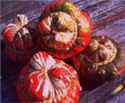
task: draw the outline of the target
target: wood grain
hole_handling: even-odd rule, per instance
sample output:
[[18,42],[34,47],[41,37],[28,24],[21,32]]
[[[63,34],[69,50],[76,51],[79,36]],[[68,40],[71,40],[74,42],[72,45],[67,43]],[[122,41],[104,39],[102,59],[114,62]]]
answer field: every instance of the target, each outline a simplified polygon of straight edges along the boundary
[[[92,35],[107,35],[114,39],[117,42],[124,48],[125,48],[125,0],[72,0],[73,3],[80,7],[80,9],[85,10],[89,13],[92,19],[94,26],[94,30]],[[45,3],[46,0],[28,0],[24,1],[8,0],[10,1],[6,0],[5,1],[1,1],[2,10],[0,17],[0,33],[2,33],[2,31],[6,24],[10,22],[12,22],[12,18],[17,14],[22,13],[27,15],[30,21],[34,21],[34,19],[38,18],[40,15],[42,9],[41,8]],[[91,91],[85,91],[81,93],[80,103],[125,103],[125,98],[124,100],[125,94],[125,90],[118,95],[114,97],[110,96],[111,91],[120,83],[124,80],[125,80],[125,75],[121,76],[122,77],[117,78],[113,81],[107,82]],[[22,67],[10,61],[2,51],[2,58],[1,56],[2,61],[1,65],[2,69],[2,103],[15,103],[19,102],[17,98],[16,99],[15,82],[18,74],[21,68]],[[2,37],[0,34],[0,38],[2,41]],[[4,48],[3,44],[1,48]],[[120,98],[122,99],[117,99]]]

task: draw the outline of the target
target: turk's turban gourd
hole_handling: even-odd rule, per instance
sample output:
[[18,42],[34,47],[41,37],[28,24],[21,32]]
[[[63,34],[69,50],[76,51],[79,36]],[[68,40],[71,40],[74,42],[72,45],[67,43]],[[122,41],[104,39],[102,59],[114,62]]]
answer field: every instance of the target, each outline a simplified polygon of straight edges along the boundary
[[26,26],[28,23],[29,22],[27,17],[25,15],[21,14],[22,15],[17,15],[14,21],[14,23],[11,23],[6,26],[3,33],[4,39],[6,43],[7,47],[6,49],[7,53],[7,54],[10,58],[12,60],[17,62],[17,61],[21,62],[26,60],[31,57],[32,51],[31,53],[33,46],[33,42],[32,35],[28,28]]
[[90,42],[91,38],[90,33],[91,35],[92,29],[92,24],[89,16],[86,12],[82,11],[79,10],[76,6],[69,2],[66,2],[62,0],[60,1],[62,2],[58,1],[46,6],[45,7],[41,16],[40,20],[38,24],[39,31],[41,32],[41,35],[39,39],[39,47],[44,48],[52,55],[60,59],[66,59],[77,54],[86,48]]
[[22,69],[17,82],[17,91],[19,99],[24,103],[30,103],[34,102],[43,103],[78,103],[80,92],[80,85],[78,80],[77,73],[72,67],[60,60],[55,59],[51,56],[49,55],[45,52],[37,52],[31,59],[31,60],[27,66]]
[[119,46],[116,41],[107,36],[94,36],[92,39],[92,40],[85,52],[83,52],[79,54],[75,57],[73,57],[73,59],[75,66],[77,69],[78,70],[82,86],[83,84],[84,86],[84,82],[83,82],[85,78],[94,78],[99,77],[101,81],[102,80],[110,80],[115,77],[122,75],[124,72],[125,74],[125,53],[124,49]]

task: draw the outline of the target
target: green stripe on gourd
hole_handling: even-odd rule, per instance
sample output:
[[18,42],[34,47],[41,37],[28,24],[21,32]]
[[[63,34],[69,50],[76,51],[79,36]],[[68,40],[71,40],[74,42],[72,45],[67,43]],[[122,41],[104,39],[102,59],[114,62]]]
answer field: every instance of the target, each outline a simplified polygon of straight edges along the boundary
[[[79,25],[79,24],[81,21],[81,20],[85,21],[84,29],[85,27],[84,31],[86,32],[90,32],[90,27],[88,23],[87,18],[83,15],[81,19],[81,13],[79,9],[78,11],[78,9],[74,4],[67,2],[65,2],[65,3],[57,9],[60,11],[66,12],[70,14],[74,17],[75,17],[77,24],[78,22],[79,31],[82,31],[83,27],[83,25]],[[86,24],[87,24],[87,25],[86,26]]]
[[86,32],[90,32],[90,27],[88,27],[84,30],[86,30]]
[[[88,27],[84,28],[84,32],[88,33],[89,31],[90,33],[90,29],[91,28]],[[83,32],[83,28],[81,27],[79,27],[79,32]]]
[[74,10],[78,9],[71,3],[67,2],[65,2],[60,8],[59,6],[59,10],[64,11],[62,12],[67,12],[71,14],[75,11]]
[[[84,32],[90,32],[90,26],[89,22],[88,22],[86,17],[83,15],[82,19],[78,19],[77,23],[78,21],[78,27],[80,32],[82,32],[84,29]],[[83,22],[82,24],[80,23]],[[82,20],[82,21],[81,22],[81,20]]]

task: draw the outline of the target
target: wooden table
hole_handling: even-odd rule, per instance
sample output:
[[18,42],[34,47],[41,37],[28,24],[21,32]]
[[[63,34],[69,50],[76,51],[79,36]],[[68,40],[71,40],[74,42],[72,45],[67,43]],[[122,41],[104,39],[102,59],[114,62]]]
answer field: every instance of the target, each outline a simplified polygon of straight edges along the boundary
[[[93,35],[107,35],[109,36],[118,42],[121,46],[125,47],[125,0],[72,0],[74,4],[87,11],[90,15],[94,24],[94,28]],[[12,21],[12,18],[17,15],[15,14],[23,13],[27,15],[30,21],[31,21],[40,16],[41,8],[42,4],[43,6],[47,0],[27,0],[23,1],[9,0],[3,0],[2,2],[0,1],[2,8],[1,6],[0,25],[0,32],[2,32],[2,31],[6,24],[7,24]],[[1,97],[2,102],[0,103],[17,103],[19,102],[16,96],[15,88],[15,84],[16,78],[21,68],[19,65],[14,63],[7,58],[3,51],[3,48],[5,48],[4,42],[2,40],[1,44],[2,42],[1,51],[2,49],[1,58],[2,62],[1,63],[2,72],[0,77],[1,79],[2,85],[2,99]],[[125,75],[122,75],[122,76],[115,79],[114,81],[106,82],[102,85],[90,91],[85,91],[81,93],[80,103],[125,103],[125,90],[124,90],[120,93],[114,97],[110,95],[111,91],[120,83],[124,80],[125,80]],[[0,34],[0,39],[3,40],[2,36]]]

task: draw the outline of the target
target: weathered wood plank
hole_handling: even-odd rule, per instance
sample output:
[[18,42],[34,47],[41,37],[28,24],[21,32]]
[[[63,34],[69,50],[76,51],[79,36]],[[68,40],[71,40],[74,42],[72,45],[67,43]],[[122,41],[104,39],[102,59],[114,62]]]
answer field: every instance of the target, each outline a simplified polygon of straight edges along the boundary
[[[117,41],[122,47],[125,47],[125,1],[123,0],[72,0],[72,2],[73,2],[82,9],[86,10],[90,15],[94,24],[94,28],[93,35],[107,35],[111,37]],[[5,1],[2,1],[2,13],[0,16],[0,33],[1,33],[6,24],[12,21],[12,17],[19,13],[23,13],[26,14],[31,21],[34,19],[39,17],[41,12],[41,7],[45,2],[47,0],[41,0],[43,1],[37,0],[33,0],[27,1],[29,0],[24,1],[9,0]],[[15,66],[15,64],[9,61],[9,64],[7,58],[5,59],[6,56],[3,54],[2,60],[6,60],[3,62],[2,63],[2,67],[4,75],[2,75],[2,85],[3,91],[2,89],[3,98],[2,98],[4,103],[17,102],[18,102],[17,98],[16,97],[15,84],[16,78],[21,67]],[[81,103],[87,102],[88,103],[112,103],[116,100],[115,98],[119,97],[124,98],[125,94],[123,91],[119,96],[113,97],[109,95],[110,93],[116,85],[122,81],[125,77],[122,76],[122,77],[111,82],[103,84],[103,85],[96,89],[87,93],[82,94],[80,102]],[[118,103],[124,103],[125,101],[123,98],[122,101],[118,101]]]
[[[87,100],[87,103],[107,103],[108,100],[114,97],[111,95],[111,93],[114,89],[116,86],[119,86],[117,85],[123,82],[124,79],[125,81],[125,75],[124,75],[120,77],[119,77],[114,81],[107,82],[101,86],[90,92],[86,94],[80,98],[80,103],[86,103]],[[119,103],[121,103],[120,101]]]

